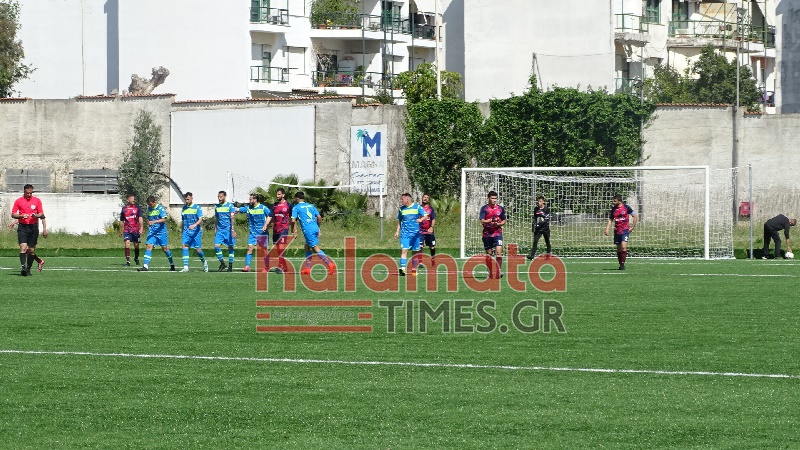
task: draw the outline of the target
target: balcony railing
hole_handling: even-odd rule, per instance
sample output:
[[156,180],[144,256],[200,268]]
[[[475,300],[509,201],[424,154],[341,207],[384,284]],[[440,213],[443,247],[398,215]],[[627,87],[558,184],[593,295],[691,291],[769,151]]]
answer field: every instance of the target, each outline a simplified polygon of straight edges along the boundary
[[273,83],[289,83],[289,72],[290,68],[266,66],[250,66],[250,81]]
[[751,27],[749,33],[749,37],[751,42],[755,42],[764,43],[767,48],[775,48],[775,35],[776,31],[774,26],[767,26],[766,28],[762,27]]
[[379,72],[361,72],[363,71],[348,72],[332,70],[333,71],[316,71],[312,72],[312,82],[315,87],[361,87],[362,85],[367,88],[377,88],[390,89],[392,85],[392,77],[387,74],[383,74]]
[[334,13],[318,12],[310,18],[312,28],[319,29],[352,29],[399,34],[411,35],[413,30],[414,38],[421,39],[435,39],[435,26],[421,23],[412,23],[411,19],[404,19],[394,16],[387,16],[351,13]]
[[634,78],[615,78],[615,93],[632,93],[635,89],[640,87],[641,80]]
[[669,22],[669,36],[674,37],[695,37],[718,38],[733,39],[736,34],[736,23],[721,21],[683,20],[674,20]]
[[250,7],[250,23],[266,23],[276,25],[289,25],[289,10],[280,8],[256,7]]
[[737,26],[736,22],[714,21],[674,20],[669,23],[669,37],[692,37],[715,38],[746,41],[765,44],[769,48],[774,48],[775,44],[775,27],[755,27],[745,24],[741,25],[741,38],[737,32]]
[[649,33],[649,22],[646,21],[644,17],[631,14],[615,14],[615,31],[635,33]]

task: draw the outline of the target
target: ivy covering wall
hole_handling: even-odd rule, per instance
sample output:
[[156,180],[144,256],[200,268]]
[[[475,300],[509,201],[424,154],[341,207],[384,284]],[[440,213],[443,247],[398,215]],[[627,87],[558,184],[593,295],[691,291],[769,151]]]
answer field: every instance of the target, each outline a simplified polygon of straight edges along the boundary
[[537,88],[536,79],[532,77],[530,89],[521,95],[490,102],[490,116],[484,120],[477,105],[456,99],[426,100],[408,105],[406,163],[413,186],[434,196],[458,195],[460,187],[460,168],[465,167],[530,167],[535,153],[535,165],[545,167],[612,166],[633,166],[639,163],[641,143],[640,126],[646,126],[654,110],[654,104],[628,94],[610,94],[603,90],[582,91],[572,88],[556,88],[544,92]]

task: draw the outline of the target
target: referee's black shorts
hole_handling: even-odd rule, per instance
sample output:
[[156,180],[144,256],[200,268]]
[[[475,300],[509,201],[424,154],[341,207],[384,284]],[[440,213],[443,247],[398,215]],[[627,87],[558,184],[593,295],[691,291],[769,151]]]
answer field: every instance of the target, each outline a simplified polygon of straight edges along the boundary
[[29,247],[35,248],[37,244],[38,240],[39,232],[39,228],[38,224],[19,224],[17,229],[18,237],[18,243],[21,244],[25,243]]

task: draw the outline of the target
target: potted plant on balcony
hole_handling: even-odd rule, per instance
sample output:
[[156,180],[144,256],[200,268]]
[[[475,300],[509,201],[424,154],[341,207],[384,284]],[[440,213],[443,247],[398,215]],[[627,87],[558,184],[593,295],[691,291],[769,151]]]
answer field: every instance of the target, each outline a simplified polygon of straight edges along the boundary
[[349,25],[352,17],[360,15],[360,0],[314,0],[310,9],[310,19],[312,26],[316,24],[317,28],[324,29],[345,24]]

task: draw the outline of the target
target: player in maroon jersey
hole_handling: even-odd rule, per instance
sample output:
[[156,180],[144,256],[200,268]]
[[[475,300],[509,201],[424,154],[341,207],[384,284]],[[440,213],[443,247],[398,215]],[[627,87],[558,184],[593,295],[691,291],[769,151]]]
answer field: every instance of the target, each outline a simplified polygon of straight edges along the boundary
[[[284,251],[288,243],[288,237],[291,218],[292,207],[290,203],[285,200],[285,190],[279,187],[276,192],[276,201],[273,205],[264,225],[263,232],[266,232],[271,223],[273,227],[273,244],[278,254],[278,266],[274,273],[281,274],[288,270],[284,256]],[[270,266],[270,256],[268,251],[265,257],[265,272]]]
[[[479,217],[483,227],[482,237],[486,254],[486,262],[489,272],[489,278],[502,278],[502,260],[503,240],[502,227],[507,220],[504,208],[498,204],[498,193],[491,190],[488,194],[488,203],[481,208]],[[493,277],[493,270],[495,261],[497,264],[497,272]],[[492,262],[492,255],[496,259]]]
[[[613,206],[610,212],[608,221],[604,233],[608,237],[612,223],[614,226],[614,243],[617,248],[617,256],[619,264],[619,270],[625,270],[625,264],[627,256],[627,245],[629,237],[629,233],[633,231],[638,222],[638,216],[631,207],[623,202],[621,195],[617,194],[612,199]],[[633,220],[631,224],[631,217]]]
[[136,205],[134,194],[128,194],[126,197],[127,204],[123,206],[120,216],[119,236],[124,238],[125,250],[126,266],[130,266],[130,244],[134,243],[134,262],[137,267],[139,264],[139,258],[141,234],[143,231],[143,216],[141,208]]
[[434,209],[430,204],[430,196],[427,194],[423,194],[421,200],[421,208],[425,211],[426,215],[424,219],[420,224],[421,241],[422,247],[429,247],[432,259],[436,254],[436,240],[434,230],[436,219],[436,213]]

